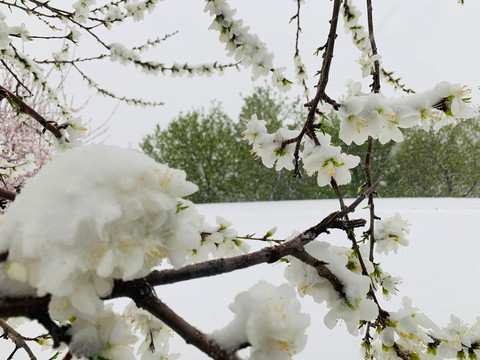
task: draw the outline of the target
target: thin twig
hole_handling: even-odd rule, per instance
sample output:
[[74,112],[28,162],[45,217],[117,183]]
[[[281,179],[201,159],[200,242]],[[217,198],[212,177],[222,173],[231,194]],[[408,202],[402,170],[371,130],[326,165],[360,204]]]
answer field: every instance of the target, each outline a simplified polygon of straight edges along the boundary
[[[301,4],[302,0],[297,0],[297,12],[291,20],[296,19],[296,28],[297,26],[296,32],[295,47],[295,51],[294,58],[299,57],[300,59],[299,42],[300,34],[302,30],[301,29],[300,20],[301,8]],[[308,88],[305,79],[302,79],[302,84],[304,88],[307,95],[307,102],[309,101],[308,96]],[[302,71],[306,71],[304,67],[302,67]]]
[[387,82],[391,83],[394,87],[396,89],[400,89],[406,93],[408,94],[411,93],[415,93],[414,89],[407,88],[405,84],[401,84],[400,82],[401,78],[394,78],[393,76],[394,72],[387,72],[382,66],[380,69],[381,73],[385,78]]

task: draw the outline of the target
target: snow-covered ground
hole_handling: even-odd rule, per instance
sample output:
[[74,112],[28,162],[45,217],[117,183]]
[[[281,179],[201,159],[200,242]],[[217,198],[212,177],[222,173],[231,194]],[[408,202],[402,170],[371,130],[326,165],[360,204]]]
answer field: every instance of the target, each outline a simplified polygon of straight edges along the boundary
[[[480,292],[477,288],[477,280],[480,274],[480,263],[477,258],[480,248],[480,235],[476,227],[480,224],[480,199],[453,199],[449,198],[429,199],[416,198],[412,199],[376,199],[377,214],[382,217],[390,217],[397,212],[412,223],[408,247],[399,250],[397,255],[378,257],[384,270],[403,278],[403,284],[399,287],[400,295],[385,305],[385,309],[396,309],[403,296],[408,296],[419,309],[443,327],[449,322],[451,312],[471,325],[480,313]],[[266,279],[275,284],[286,282],[283,277],[284,264],[257,267],[212,278],[177,284],[158,289],[158,293],[165,301],[187,320],[204,331],[211,331],[229,322],[232,316],[227,307],[238,292],[246,290],[260,279]],[[233,222],[233,227],[242,235],[254,233],[261,235],[274,226],[279,226],[274,238],[286,237],[294,230],[302,231],[319,222],[322,218],[338,208],[337,200],[313,200],[307,201],[242,203],[200,205],[199,209],[212,224],[218,214]],[[323,325],[324,307],[305,297],[302,301],[302,310],[311,314],[312,321],[308,331],[309,337],[306,349],[295,359],[360,359],[360,339],[349,335],[345,326],[340,323],[332,332]],[[192,347],[175,341],[171,346],[171,352],[182,352],[182,359],[204,359],[208,358]],[[322,238],[348,246],[348,241],[341,231],[336,230]],[[351,217],[367,217],[366,210],[357,210]]]
[[[471,325],[480,313],[480,292],[477,288],[477,280],[480,274],[480,263],[477,256],[480,251],[480,237],[477,227],[480,223],[480,199],[376,199],[377,214],[382,217],[390,217],[397,212],[412,223],[408,247],[399,250],[398,254],[385,257],[378,257],[384,270],[403,277],[403,284],[399,287],[400,296],[383,307],[394,311],[404,295],[408,296],[418,308],[441,326],[446,326],[452,313]],[[158,295],[171,307],[193,325],[206,332],[210,332],[227,324],[233,317],[228,307],[236,294],[249,288],[260,279],[265,279],[274,284],[286,283],[283,274],[285,264],[260,266],[215,277],[175,284],[157,288]],[[334,200],[313,200],[307,201],[213,204],[197,206],[210,223],[215,223],[215,215],[220,215],[233,222],[233,227],[242,235],[255,233],[262,236],[273,226],[279,226],[274,238],[282,239],[294,230],[302,231],[319,222],[325,216],[338,209],[338,202]],[[308,330],[309,337],[306,349],[293,359],[360,359],[360,339],[349,335],[345,326],[340,323],[332,332],[323,325],[323,317],[326,312],[325,307],[305,297],[302,301],[302,311],[310,313],[312,322]],[[171,353],[182,353],[181,360],[200,360],[208,358],[175,335],[170,347]],[[349,246],[347,239],[341,231],[335,230],[329,235],[323,235],[322,239]],[[10,345],[3,340],[0,344],[0,358],[8,356]],[[367,217],[366,210],[358,209],[350,218]],[[20,350],[14,359],[27,359],[26,354]],[[47,358],[45,353],[39,353],[39,359]]]

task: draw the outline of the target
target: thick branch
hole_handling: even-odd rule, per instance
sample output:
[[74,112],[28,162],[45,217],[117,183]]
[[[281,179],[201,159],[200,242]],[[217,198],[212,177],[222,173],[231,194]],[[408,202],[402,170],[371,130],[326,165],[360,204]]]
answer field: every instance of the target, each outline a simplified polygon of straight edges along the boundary
[[26,317],[31,317],[35,314],[42,311],[48,312],[48,305],[50,300],[50,296],[49,295],[39,298],[30,297],[10,298],[4,298],[0,299],[0,318],[17,317],[25,316]]
[[[293,255],[297,251],[301,251],[303,246],[316,238],[322,233],[328,232],[328,229],[335,228],[340,228],[342,229],[363,226],[365,220],[354,220],[347,222],[338,221],[346,215],[355,211],[356,207],[370,194],[375,190],[387,174],[383,173],[375,183],[362,194],[351,204],[339,212],[335,212],[326,217],[318,224],[299,235],[295,238],[280,245],[266,248],[253,253],[224,259],[217,259],[193,265],[189,265],[179,269],[173,269],[158,271],[153,271],[144,279],[153,286],[168,284],[193,279],[217,275],[249,267],[263,263],[273,263],[286,256]],[[116,297],[114,289],[111,297]]]
[[[302,250],[304,245],[313,240],[319,235],[328,231],[332,223],[339,224],[336,222],[338,213],[334,212],[327,217],[320,223],[304,232],[291,240],[276,246],[266,248],[249,254],[228,258],[222,258],[186,266],[179,269],[171,269],[159,271],[153,271],[144,279],[153,286],[175,283],[176,282],[217,275],[230,272],[264,263],[273,263],[288,255],[293,255]],[[115,291],[111,294],[115,297]]]
[[328,280],[335,290],[343,300],[347,300],[344,284],[336,277],[326,265],[326,263],[317,259],[304,250],[299,252],[294,255],[296,258],[309,265],[316,269],[318,274],[322,277]]
[[[215,359],[224,360],[238,359],[235,355],[222,348],[212,339],[203,334],[180,318],[156,297],[153,290],[153,286],[166,284],[225,273],[263,263],[272,263],[288,255],[294,256],[307,261],[316,268],[320,276],[328,280],[341,297],[345,298],[343,285],[334,274],[319,261],[313,261],[304,250],[304,246],[332,228],[349,228],[365,225],[365,220],[354,220],[350,221],[340,220],[347,214],[354,211],[363,199],[373,192],[387,174],[383,174],[376,182],[351,204],[339,212],[333,212],[319,223],[291,240],[273,247],[269,247],[253,253],[226,259],[220,259],[183,267],[177,270],[154,271],[147,277],[130,281],[116,281],[111,295],[106,298],[130,297],[141,307],[149,311],[169,325],[189,342],[208,354]],[[64,341],[68,344],[70,338],[67,333],[68,327],[59,327],[49,318],[48,307],[50,295],[40,298],[8,298],[0,299],[0,318],[24,316],[36,319],[45,326],[52,336],[55,346]]]
[[229,352],[218,344],[213,338],[201,332],[183,319],[165,304],[156,296],[152,287],[144,281],[140,283],[129,282],[134,286],[129,289],[126,286],[124,289],[134,301],[138,307],[145,309],[158,318],[170,327],[184,339],[188,343],[193,345],[214,359],[219,360],[239,360],[236,354]]
[[[126,296],[124,284],[134,284],[141,281],[146,281],[152,286],[167,284],[230,272],[263,263],[270,263],[275,262],[287,255],[294,255],[303,249],[302,247],[322,233],[328,232],[328,228],[338,228],[363,226],[365,220],[339,221],[347,214],[353,212],[358,205],[374,190],[385,177],[385,172],[377,181],[351,204],[341,211],[332,213],[318,224],[299,235],[294,239],[277,246],[267,248],[250,254],[224,259],[219,259],[197,264],[186,266],[177,270],[154,271],[146,277],[128,282],[117,281],[109,298]],[[25,316],[31,317],[42,312],[47,313],[50,295],[39,298],[28,297],[14,298],[6,298],[0,299],[0,318]],[[2,253],[1,257],[6,258],[7,253]]]
[[0,198],[12,201],[14,201],[16,197],[17,193],[15,192],[0,188]]

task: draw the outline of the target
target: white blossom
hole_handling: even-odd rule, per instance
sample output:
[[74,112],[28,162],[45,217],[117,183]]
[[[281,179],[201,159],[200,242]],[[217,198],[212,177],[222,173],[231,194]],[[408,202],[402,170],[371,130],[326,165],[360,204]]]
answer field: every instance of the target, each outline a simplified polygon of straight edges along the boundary
[[338,185],[343,185],[349,183],[351,180],[351,174],[349,169],[356,167],[361,159],[357,156],[341,153],[341,147],[327,146],[316,146],[307,156],[303,156],[302,160],[304,169],[311,175],[317,173],[317,182],[319,186],[329,185],[332,178],[336,181]]
[[217,226],[208,226],[204,231],[200,245],[194,249],[193,253],[188,262],[198,262],[207,260],[210,255],[214,258],[223,258],[247,254],[251,247],[244,241],[237,239],[238,232],[231,228],[232,223],[220,216],[216,216],[216,220]]

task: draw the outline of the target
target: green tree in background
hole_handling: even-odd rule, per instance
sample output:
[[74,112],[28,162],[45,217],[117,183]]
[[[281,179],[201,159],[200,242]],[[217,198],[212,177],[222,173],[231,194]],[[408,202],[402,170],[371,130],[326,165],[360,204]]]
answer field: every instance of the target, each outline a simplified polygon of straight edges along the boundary
[[244,103],[237,123],[232,121],[217,103],[208,112],[196,110],[177,116],[164,131],[157,125],[153,134],[147,135],[140,145],[142,150],[158,162],[166,163],[172,167],[184,169],[187,173],[188,179],[199,186],[199,191],[192,195],[191,200],[198,203],[214,202],[259,201],[324,198],[333,196],[331,189],[319,188],[314,177],[303,176],[301,179],[293,177],[291,172],[284,171],[280,172],[265,167],[259,159],[254,159],[250,152],[250,146],[242,140],[245,122],[255,113],[267,122],[269,128],[273,129],[289,123],[293,125],[296,119],[298,104],[280,96],[269,87],[257,87],[252,94],[243,98]]
[[154,134],[146,136],[141,145],[142,150],[158,162],[167,163],[172,167],[184,169],[188,175],[188,179],[195,182],[201,189],[192,196],[192,201],[203,203],[207,202],[232,201],[231,193],[234,189],[238,172],[236,165],[238,161],[238,150],[234,150],[241,141],[236,131],[235,126],[231,119],[224,113],[219,105],[214,105],[208,112],[200,111],[192,111],[185,114],[180,114],[177,118],[170,122],[167,129],[162,131],[157,124]]
[[390,173],[386,180],[388,186],[381,190],[386,196],[393,197],[480,197],[480,151],[479,147],[480,131],[480,125],[478,115],[474,118],[462,122],[461,126],[447,126],[436,132],[426,132],[420,129],[413,128],[406,132],[405,141],[394,146],[387,162]]

